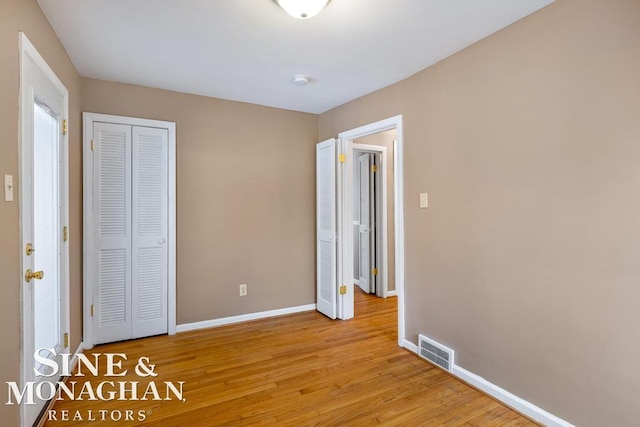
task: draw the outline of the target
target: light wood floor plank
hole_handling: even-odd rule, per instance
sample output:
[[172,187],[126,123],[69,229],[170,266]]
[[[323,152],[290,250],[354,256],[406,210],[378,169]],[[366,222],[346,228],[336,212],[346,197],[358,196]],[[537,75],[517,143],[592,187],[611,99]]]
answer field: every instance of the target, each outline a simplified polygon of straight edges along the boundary
[[[139,381],[142,391],[151,378],[139,379],[133,371],[138,358],[148,356],[156,367],[155,383],[184,381],[184,401],[123,401],[97,402],[64,400],[56,402],[54,408],[59,419],[61,411],[67,410],[72,418],[77,410],[86,422],[70,423],[75,426],[93,426],[97,423],[86,421],[87,411],[107,410],[111,411],[142,410],[147,414],[143,425],[152,426],[368,426],[373,425],[406,426],[530,426],[536,424],[398,346],[396,334],[397,308],[395,298],[381,299],[356,292],[356,318],[349,321],[332,321],[314,311],[203,330],[98,346],[88,353],[126,353],[129,360],[122,366],[130,371],[125,378],[108,378],[103,375],[90,379],[93,385],[103,381]],[[50,421],[45,426],[67,426],[70,422]],[[100,425],[135,425],[139,423],[101,422]],[[85,379],[71,377],[81,383]]]

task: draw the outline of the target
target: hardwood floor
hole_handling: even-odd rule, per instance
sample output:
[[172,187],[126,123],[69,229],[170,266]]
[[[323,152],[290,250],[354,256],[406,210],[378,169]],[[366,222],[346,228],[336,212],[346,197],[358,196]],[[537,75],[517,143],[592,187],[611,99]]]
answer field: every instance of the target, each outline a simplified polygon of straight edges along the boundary
[[[99,401],[75,400],[58,401],[53,408],[58,421],[48,421],[45,426],[74,425],[221,426],[307,426],[367,426],[376,424],[391,426],[523,426],[535,424],[407,351],[397,346],[396,329],[397,308],[395,298],[384,300],[358,292],[356,299],[356,318],[349,321],[332,321],[315,312],[310,312],[204,330],[99,346],[86,354],[126,353],[128,359],[121,367],[129,371],[127,377],[104,377],[104,366],[98,377],[69,377],[78,383],[78,390],[90,378],[95,389],[101,381],[140,381],[138,397],[142,396],[150,380],[155,381],[164,399],[165,393],[164,381],[184,381],[184,402],[175,400]],[[139,357],[149,357],[158,377],[139,378],[134,370]],[[70,420],[83,418],[78,422],[60,421],[65,412]],[[125,417],[132,414],[135,421],[126,422]],[[112,417],[123,417],[119,422],[112,422]]]

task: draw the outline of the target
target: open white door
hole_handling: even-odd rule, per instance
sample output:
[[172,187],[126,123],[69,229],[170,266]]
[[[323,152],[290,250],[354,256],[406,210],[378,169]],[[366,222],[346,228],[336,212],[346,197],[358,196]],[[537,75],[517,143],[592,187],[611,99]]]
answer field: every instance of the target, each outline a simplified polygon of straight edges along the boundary
[[358,158],[359,188],[359,215],[360,219],[359,232],[359,270],[360,274],[359,281],[359,286],[364,292],[368,293],[372,292],[371,285],[371,264],[370,262],[371,256],[370,199],[371,192],[370,185],[371,154],[365,153]]
[[336,232],[337,223],[336,200],[336,139],[331,139],[316,145],[316,205],[317,211],[316,215],[317,247],[317,310],[332,319],[336,319],[337,313],[337,297],[338,293],[337,274],[337,255]]
[[371,214],[370,216],[371,220],[371,263],[372,275],[371,279],[370,292],[382,298],[384,293],[382,281],[382,276],[387,274],[386,270],[384,266],[382,253],[385,243],[382,238],[383,235],[382,226],[383,219],[382,210],[387,208],[383,206],[381,191],[382,187],[381,182],[381,157],[381,153],[372,153],[372,165],[370,174]]

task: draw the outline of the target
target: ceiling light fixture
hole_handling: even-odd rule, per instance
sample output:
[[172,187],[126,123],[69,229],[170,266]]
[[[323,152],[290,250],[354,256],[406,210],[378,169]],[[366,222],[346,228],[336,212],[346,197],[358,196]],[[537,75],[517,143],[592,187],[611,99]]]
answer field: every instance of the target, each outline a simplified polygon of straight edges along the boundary
[[330,0],[275,0],[287,13],[296,18],[301,19],[309,19],[316,15],[327,5]]

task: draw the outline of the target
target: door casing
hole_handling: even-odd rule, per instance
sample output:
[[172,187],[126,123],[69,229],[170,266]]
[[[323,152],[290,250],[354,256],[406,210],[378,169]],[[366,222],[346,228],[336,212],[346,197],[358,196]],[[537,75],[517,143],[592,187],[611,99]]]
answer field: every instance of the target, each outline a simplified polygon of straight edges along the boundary
[[403,154],[404,140],[402,115],[398,115],[350,130],[339,133],[338,144],[339,152],[346,155],[346,161],[340,164],[338,173],[341,178],[338,182],[340,187],[338,194],[338,281],[347,287],[347,293],[338,297],[338,318],[345,320],[354,318],[353,243],[353,196],[354,146],[353,140],[385,131],[396,129],[396,142],[394,146],[394,205],[395,219],[394,223],[395,237],[395,282],[398,301],[398,345],[403,347],[405,334],[405,261],[404,244],[405,240],[404,227],[404,185]]

